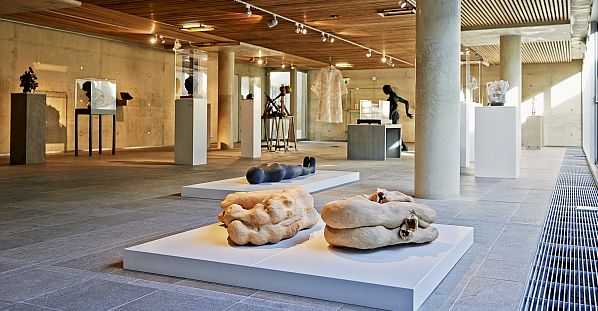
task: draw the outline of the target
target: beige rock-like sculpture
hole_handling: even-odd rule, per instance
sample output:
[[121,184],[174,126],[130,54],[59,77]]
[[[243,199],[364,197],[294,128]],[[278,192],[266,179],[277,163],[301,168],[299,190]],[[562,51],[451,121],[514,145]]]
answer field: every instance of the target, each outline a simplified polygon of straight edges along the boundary
[[396,244],[415,243],[423,243],[435,240],[438,236],[438,230],[430,225],[436,220],[436,212],[427,206],[413,202],[413,198],[409,196],[396,191],[388,191],[384,189],[379,189],[371,195],[360,195],[327,203],[322,210],[322,218],[326,224],[324,236],[329,245],[363,249],[372,249]]
[[314,207],[314,198],[304,189],[299,187],[290,189],[280,190],[248,192],[238,192],[227,195],[221,205],[223,212],[217,218],[226,225],[230,240],[239,245],[251,244],[258,245],[269,243],[276,243],[284,239],[292,237],[297,234],[300,230],[314,226],[319,220],[319,215]]

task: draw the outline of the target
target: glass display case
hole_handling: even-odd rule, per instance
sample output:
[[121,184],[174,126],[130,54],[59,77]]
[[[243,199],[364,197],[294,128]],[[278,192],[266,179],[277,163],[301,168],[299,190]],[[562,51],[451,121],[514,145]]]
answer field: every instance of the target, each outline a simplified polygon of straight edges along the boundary
[[75,100],[79,108],[87,107],[91,110],[91,114],[97,115],[98,114],[116,114],[116,82],[113,80],[90,78],[85,79],[77,79],[76,82]]
[[376,120],[381,120],[381,124],[391,123],[390,116],[390,102],[385,100],[369,100],[363,99],[359,101],[359,119]]
[[175,94],[176,98],[187,97],[191,97],[201,99],[207,99],[207,71],[208,53],[197,50],[178,50],[175,54]]

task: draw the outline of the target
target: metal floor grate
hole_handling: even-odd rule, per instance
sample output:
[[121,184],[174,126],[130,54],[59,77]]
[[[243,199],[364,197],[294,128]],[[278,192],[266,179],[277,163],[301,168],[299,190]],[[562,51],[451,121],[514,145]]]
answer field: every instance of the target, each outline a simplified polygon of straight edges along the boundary
[[586,311],[598,311],[598,208],[598,190],[581,148],[567,149],[551,199],[541,236],[539,240],[533,265],[521,306],[522,311],[549,310]]

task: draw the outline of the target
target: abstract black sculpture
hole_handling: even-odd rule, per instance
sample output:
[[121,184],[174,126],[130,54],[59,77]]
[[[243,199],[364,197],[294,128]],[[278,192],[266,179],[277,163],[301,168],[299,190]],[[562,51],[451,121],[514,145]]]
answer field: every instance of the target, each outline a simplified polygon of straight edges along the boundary
[[34,92],[38,85],[37,81],[36,83],[37,77],[30,66],[29,67],[29,70],[24,72],[24,74],[20,76],[20,87],[23,87],[23,93],[29,93]]
[[275,163],[271,164],[262,164],[259,166],[249,168],[246,173],[246,179],[251,184],[257,184],[267,182],[278,182],[284,179],[292,179],[297,177],[315,173],[316,167],[316,159],[313,157],[305,157],[302,165],[287,165]]

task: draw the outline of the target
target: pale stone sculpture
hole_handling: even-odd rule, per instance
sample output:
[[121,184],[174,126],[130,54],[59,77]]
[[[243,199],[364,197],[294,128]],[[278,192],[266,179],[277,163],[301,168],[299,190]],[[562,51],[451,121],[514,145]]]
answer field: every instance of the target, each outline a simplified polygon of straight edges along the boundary
[[391,245],[409,243],[423,243],[435,240],[438,236],[438,230],[430,225],[436,220],[436,211],[422,204],[414,203],[412,198],[399,192],[379,189],[373,195],[360,195],[327,203],[322,210],[322,218],[326,224],[324,236],[329,245],[363,249],[372,249]]
[[251,244],[258,245],[269,243],[276,243],[284,239],[292,237],[297,234],[300,230],[314,226],[319,220],[319,216],[314,207],[314,199],[304,188],[293,188],[292,189],[249,192],[238,192],[229,194],[221,204],[223,211],[218,217],[227,227],[230,240],[239,245]]

